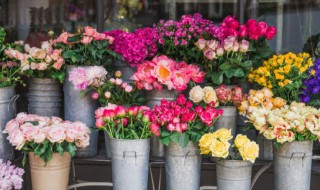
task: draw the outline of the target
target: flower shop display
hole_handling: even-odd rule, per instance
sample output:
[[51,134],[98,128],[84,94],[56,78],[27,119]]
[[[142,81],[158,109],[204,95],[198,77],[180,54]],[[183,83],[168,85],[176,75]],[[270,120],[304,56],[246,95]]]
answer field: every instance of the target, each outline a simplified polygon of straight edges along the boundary
[[[0,26],[0,131],[4,130],[6,124],[9,120],[13,118],[15,114],[16,105],[16,101],[20,95],[16,95],[14,87],[18,84],[23,84],[22,80],[19,74],[21,71],[21,65],[17,61],[20,56],[22,56],[22,53],[14,51],[10,51],[12,47],[17,49],[16,44],[8,44],[4,43],[5,38],[6,34],[3,28]],[[0,159],[3,159],[4,161],[14,159],[14,153],[13,148],[10,144],[6,139],[7,135],[0,132]]]
[[302,90],[302,94],[299,95],[299,98],[301,102],[304,102],[308,104],[308,105],[317,106],[319,105],[318,99],[318,95],[320,90],[319,84],[320,66],[320,59],[317,59],[314,63],[314,65],[308,69],[308,76],[303,82],[303,83],[305,87],[302,87],[301,92]]
[[159,137],[164,145],[168,146],[166,153],[166,169],[167,189],[198,189],[200,184],[200,172],[201,158],[197,147],[198,147],[197,143],[201,136],[213,128],[214,123],[218,117],[222,115],[222,110],[214,108],[215,104],[213,101],[197,106],[194,109],[192,102],[188,100],[182,93],[176,100],[169,101],[162,99],[161,104],[155,106],[151,113],[151,123],[150,128],[153,134]]
[[150,122],[151,113],[150,108],[145,106],[134,106],[127,108],[122,106],[109,103],[107,107],[102,107],[96,110],[95,114],[96,120],[96,128],[107,132],[110,139],[112,155],[112,165],[113,189],[117,190],[128,189],[137,189],[148,190],[148,173],[149,161],[150,141],[151,133],[150,126],[151,120]]
[[34,190],[41,190],[46,189],[50,190],[63,189],[67,189],[70,169],[71,157],[75,155],[78,147],[85,147],[89,145],[90,131],[82,122],[75,122],[63,121],[62,119],[55,117],[44,117],[36,115],[21,113],[19,113],[16,118],[9,121],[6,126],[4,132],[8,134],[8,138],[9,142],[24,154],[23,164],[25,164],[27,155],[29,156],[32,182],[32,186]]
[[0,158],[0,190],[9,190],[14,189],[18,190],[22,189],[23,178],[23,174],[25,173],[24,169],[14,166],[10,161],[4,162]]
[[282,98],[289,102],[295,101],[299,101],[300,88],[303,88],[303,80],[308,77],[308,69],[314,65],[312,59],[308,53],[303,53],[295,54],[291,52],[283,55],[282,54],[274,56],[268,60],[263,62],[263,65],[255,70],[251,71],[248,77],[249,82],[254,82],[263,87],[267,87],[272,90],[273,94],[278,97]]
[[266,42],[266,40],[272,40],[276,33],[276,28],[272,26],[268,26],[266,22],[259,22],[253,19],[249,19],[246,24],[241,25],[233,16],[228,16],[223,21],[221,25],[216,27],[213,32],[213,37],[206,38],[206,37],[199,38],[196,45],[203,54],[203,63],[198,63],[203,65],[206,72],[206,82],[209,84],[221,85],[219,84],[239,84],[240,81],[244,81],[248,75],[252,66],[261,65],[263,59],[269,58],[272,54],[272,52]]
[[[200,154],[211,155],[220,159],[216,162],[217,182],[217,186],[218,190],[232,190],[236,189],[243,190],[250,190],[254,184],[251,184],[251,180],[252,166],[259,154],[259,146],[255,142],[251,141],[244,135],[238,134],[235,139],[232,146],[234,149],[234,151],[230,151],[231,145],[229,142],[233,137],[230,129],[222,128],[213,133],[204,134],[199,141],[200,150]],[[261,172],[259,170],[258,174]]]

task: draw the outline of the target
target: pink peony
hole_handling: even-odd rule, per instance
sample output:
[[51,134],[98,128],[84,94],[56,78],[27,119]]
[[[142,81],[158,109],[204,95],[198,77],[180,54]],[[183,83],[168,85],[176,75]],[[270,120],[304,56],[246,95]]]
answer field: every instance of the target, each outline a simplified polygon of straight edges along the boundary
[[272,26],[269,26],[266,33],[266,38],[269,40],[273,39],[277,32],[277,31],[276,27]]
[[261,37],[262,36],[266,35],[268,27],[268,25],[264,22],[259,22],[258,25],[260,33]]
[[159,128],[160,130],[160,128],[157,124],[151,123],[150,125],[150,129],[154,135],[159,136],[160,136]]
[[89,44],[92,40],[94,38],[87,36],[83,36],[82,41],[81,39],[81,43],[85,44]]
[[86,36],[92,37],[97,33],[96,29],[93,28],[89,26],[85,27],[85,35],[88,35]]
[[231,89],[228,89],[225,85],[221,85],[218,89],[215,90],[217,97],[220,103],[225,105],[226,104],[231,101],[231,97],[232,93]]
[[130,93],[131,91],[132,93],[133,87],[129,85],[125,87],[125,92]]
[[124,117],[126,114],[126,108],[122,106],[117,106],[115,110],[115,112],[116,116],[120,117]]
[[100,128],[104,126],[105,124],[105,123],[103,119],[104,118],[99,117],[101,118],[96,119],[95,126],[98,128]]

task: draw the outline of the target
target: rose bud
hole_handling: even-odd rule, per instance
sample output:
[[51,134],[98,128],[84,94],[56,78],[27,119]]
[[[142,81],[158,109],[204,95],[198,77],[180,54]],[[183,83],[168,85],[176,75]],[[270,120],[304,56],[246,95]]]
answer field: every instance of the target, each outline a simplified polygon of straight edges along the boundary
[[114,75],[115,75],[116,78],[121,78],[122,76],[122,72],[118,70],[119,71],[116,71]]
[[109,99],[110,97],[111,99],[111,92],[107,91],[104,93],[105,98]]
[[123,118],[122,120],[123,126],[126,126],[128,123],[128,119],[127,118]]
[[95,93],[92,93],[92,98],[93,100],[97,100],[99,98],[99,94],[97,92],[93,92]]

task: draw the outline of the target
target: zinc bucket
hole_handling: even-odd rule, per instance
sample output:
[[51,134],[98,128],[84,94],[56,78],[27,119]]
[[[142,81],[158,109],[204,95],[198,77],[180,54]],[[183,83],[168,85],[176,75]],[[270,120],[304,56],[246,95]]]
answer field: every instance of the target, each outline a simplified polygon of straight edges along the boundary
[[223,115],[218,118],[214,126],[214,131],[215,131],[222,128],[231,129],[232,135],[234,137],[235,137],[236,131],[237,113],[237,108],[234,106],[221,106],[221,108],[223,111]]

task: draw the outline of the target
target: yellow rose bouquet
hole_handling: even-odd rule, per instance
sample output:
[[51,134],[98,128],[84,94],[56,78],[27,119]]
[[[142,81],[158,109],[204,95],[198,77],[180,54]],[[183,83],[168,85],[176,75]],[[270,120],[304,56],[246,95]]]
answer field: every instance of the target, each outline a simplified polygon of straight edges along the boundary
[[303,88],[303,80],[308,77],[308,70],[313,64],[312,59],[308,53],[303,53],[295,54],[290,52],[283,55],[276,55],[266,61],[264,61],[263,65],[255,70],[252,70],[248,76],[249,82],[254,82],[263,87],[271,89],[275,96],[278,96],[290,102],[295,101],[300,101],[298,96],[301,88]]
[[231,130],[224,128],[222,128],[213,133],[204,134],[199,141],[200,153],[205,155],[210,154],[214,157],[225,159],[249,160],[253,164],[259,155],[259,146],[255,142],[251,141],[244,135],[238,134],[235,139],[233,147],[235,148],[234,154],[229,153],[229,149],[231,145],[228,141],[232,139]]

